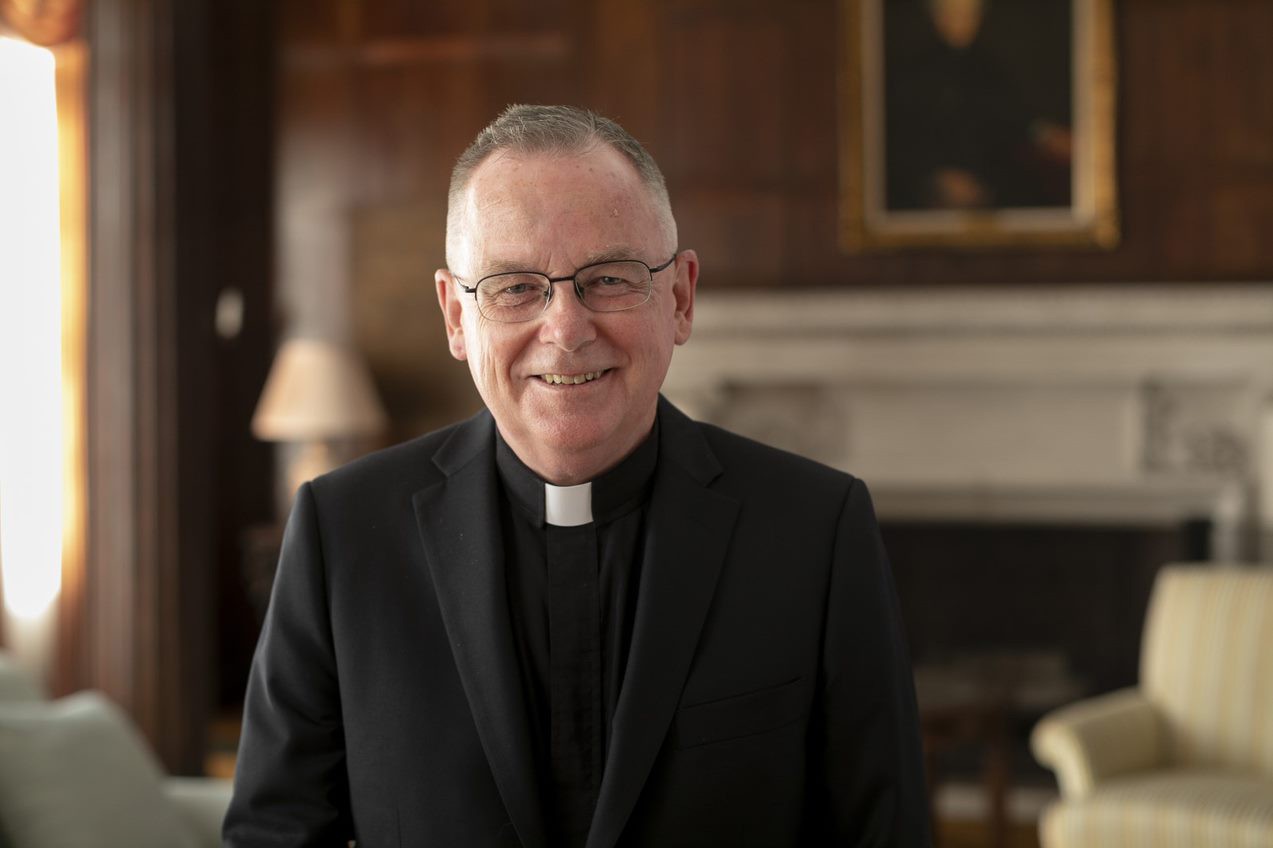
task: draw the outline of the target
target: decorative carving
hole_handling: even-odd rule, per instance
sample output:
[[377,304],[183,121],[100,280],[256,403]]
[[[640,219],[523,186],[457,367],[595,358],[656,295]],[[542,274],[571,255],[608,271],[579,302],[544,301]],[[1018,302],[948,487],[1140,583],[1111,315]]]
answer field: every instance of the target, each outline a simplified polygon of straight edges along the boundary
[[1145,471],[1152,473],[1200,473],[1231,477],[1243,477],[1249,466],[1251,446],[1239,419],[1240,389],[1214,386],[1169,386],[1152,380],[1143,386],[1144,429],[1143,458]]

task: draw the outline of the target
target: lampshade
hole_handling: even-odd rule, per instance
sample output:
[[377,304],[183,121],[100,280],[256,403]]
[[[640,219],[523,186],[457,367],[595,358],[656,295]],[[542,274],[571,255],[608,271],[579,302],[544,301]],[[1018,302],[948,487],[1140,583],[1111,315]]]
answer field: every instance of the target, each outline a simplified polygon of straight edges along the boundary
[[315,339],[298,338],[286,341],[278,351],[251,423],[252,432],[260,439],[270,441],[309,441],[374,435],[385,428],[386,416],[365,364],[352,350],[332,342]]

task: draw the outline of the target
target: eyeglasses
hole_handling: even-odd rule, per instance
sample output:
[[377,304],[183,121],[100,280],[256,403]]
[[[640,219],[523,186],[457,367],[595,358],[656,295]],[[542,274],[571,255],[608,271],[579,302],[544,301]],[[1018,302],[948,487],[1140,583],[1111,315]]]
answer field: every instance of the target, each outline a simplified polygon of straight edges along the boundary
[[480,279],[471,287],[459,283],[466,293],[474,294],[480,314],[488,320],[503,323],[514,323],[532,320],[546,310],[553,297],[554,284],[571,281],[580,302],[592,312],[619,312],[639,307],[651,299],[653,288],[653,275],[669,267],[677,259],[675,254],[669,260],[654,268],[638,260],[608,261],[585,266],[569,276],[554,278],[536,272],[508,272],[489,275]]

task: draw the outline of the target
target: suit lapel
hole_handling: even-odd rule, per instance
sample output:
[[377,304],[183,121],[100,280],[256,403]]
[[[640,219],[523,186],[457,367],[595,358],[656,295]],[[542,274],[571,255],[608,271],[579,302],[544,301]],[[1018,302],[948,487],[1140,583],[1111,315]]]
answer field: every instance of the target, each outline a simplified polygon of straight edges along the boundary
[[617,842],[638,798],[664,740],[679,700],[737,517],[738,503],[706,487],[722,470],[696,425],[664,400],[660,400],[660,461],[652,494],[632,640],[625,676],[612,725],[611,744],[587,848],[609,848]]
[[458,429],[433,458],[447,478],[417,492],[412,501],[422,541],[455,661],[485,753],[510,817],[525,848],[539,848],[545,844],[544,825],[537,789],[530,730],[508,611],[502,536],[492,517],[500,515],[493,452],[493,420],[485,413]]

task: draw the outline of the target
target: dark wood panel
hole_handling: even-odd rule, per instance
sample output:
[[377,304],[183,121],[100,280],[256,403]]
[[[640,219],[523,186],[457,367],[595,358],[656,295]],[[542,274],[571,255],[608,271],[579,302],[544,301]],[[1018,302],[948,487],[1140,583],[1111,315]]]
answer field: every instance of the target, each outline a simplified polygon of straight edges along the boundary
[[346,0],[277,0],[280,44],[285,44],[294,50],[303,46],[313,46],[342,44],[353,36],[357,23],[358,4],[351,3]]
[[92,61],[92,144],[91,269],[88,390],[89,509],[87,586],[83,598],[84,678],[73,683],[103,689],[129,710],[168,767],[181,773],[198,769],[207,704],[207,603],[210,550],[195,488],[193,502],[183,498],[182,480],[201,481],[190,451],[200,431],[195,420],[183,419],[179,377],[187,361],[177,354],[184,299],[178,287],[176,160],[177,133],[174,55],[180,31],[173,7],[162,0],[150,2],[103,2],[92,5],[88,30]]
[[[68,621],[62,680],[67,688],[95,687],[106,691],[129,711],[170,771],[200,772],[207,724],[218,679],[213,625],[224,623],[217,600],[228,595],[219,567],[226,545],[222,529],[271,511],[269,449],[251,441],[246,424],[268,366],[270,333],[270,70],[267,58],[274,45],[268,9],[251,0],[214,3],[197,0],[106,0],[91,5],[87,31],[91,60],[91,269],[87,387],[89,486],[88,550],[84,586],[62,605]],[[236,287],[246,305],[244,331],[221,339],[213,331],[218,294]]]
[[498,32],[514,32],[556,25],[569,16],[572,10],[571,0],[540,0],[531,4],[520,0],[470,0],[466,2],[431,2],[427,0],[378,0],[378,2],[357,4],[358,31],[363,39],[372,40],[434,35],[441,33]]
[[[1117,250],[1019,249],[972,252],[933,250],[862,256],[845,255],[836,243],[836,73],[842,51],[837,0],[625,3],[618,0],[585,0],[545,4],[437,4],[384,0],[359,4],[342,25],[362,45],[413,38],[504,39],[499,50],[423,55],[416,69],[358,72],[359,197],[426,203],[467,137],[507,102],[573,99],[618,117],[649,145],[664,166],[677,204],[684,244],[701,248],[706,286],[806,286],[1235,279],[1268,279],[1273,273],[1273,189],[1273,58],[1265,44],[1273,26],[1273,4],[1255,0],[1129,0],[1116,4],[1119,66],[1119,178],[1125,237]],[[287,48],[318,40],[310,5],[285,4]],[[549,62],[531,34],[557,33],[565,47]]]
[[[1260,244],[1259,233],[1268,231],[1273,172],[1268,163],[1273,62],[1261,46],[1273,26],[1273,5],[1249,2],[1130,2],[1119,4],[1121,187],[1126,223],[1125,243],[1113,252],[1061,250],[919,251],[873,256],[846,256],[835,247],[835,64],[845,45],[838,44],[835,3],[786,4],[769,32],[772,41],[789,40],[786,52],[772,46],[758,52],[722,3],[714,20],[700,3],[692,27],[713,32],[712,37],[687,39],[698,53],[686,61],[693,76],[681,89],[677,127],[687,141],[663,157],[675,190],[727,195],[731,187],[717,186],[718,175],[694,159],[711,158],[729,164],[734,184],[756,185],[757,167],[743,156],[744,150],[770,156],[763,127],[782,125],[783,189],[789,197],[783,265],[792,272],[768,281],[727,274],[722,285],[826,285],[1224,279],[1266,279],[1273,270],[1273,250]],[[682,229],[698,233],[703,211],[681,209]],[[679,116],[695,113],[711,126],[696,134]],[[705,283],[711,284],[718,257],[705,253]],[[669,47],[669,65],[676,66],[681,53]],[[734,151],[719,149],[724,139],[733,139]],[[749,109],[736,111],[728,105],[745,100]],[[785,104],[781,111],[772,106],[775,96]]]
[[[400,0],[288,2],[281,4],[280,60],[284,68],[280,140],[284,179],[277,199],[283,219],[312,199],[315,181],[350,210],[349,228],[361,227],[358,243],[420,259],[419,273],[364,280],[375,264],[355,257],[351,289],[382,302],[357,305],[366,314],[384,313],[385,302],[412,302],[416,308],[377,325],[382,333],[429,340],[413,347],[414,362],[376,365],[382,387],[398,399],[452,367],[439,332],[420,333],[420,322],[436,322],[428,297],[405,286],[431,287],[432,264],[440,256],[445,187],[453,159],[477,130],[509,102],[577,102],[618,118],[651,149],[666,171],[679,220],[682,245],[700,250],[704,288],[1266,280],[1273,274],[1273,107],[1272,3],[1261,0],[1123,0],[1117,3],[1119,187],[1124,237],[1116,250],[1068,249],[921,250],[858,256],[842,253],[837,239],[837,75],[843,53],[840,0],[656,0],[563,0],[535,5],[498,0],[434,3]],[[402,412],[418,422],[467,407],[472,398],[438,391],[439,406]],[[293,157],[321,148],[333,157],[292,181]],[[422,227],[408,245],[401,225],[375,227],[405,209]]]
[[[256,624],[243,575],[244,529],[274,521],[273,446],[253,438],[249,424],[270,366],[278,327],[273,307],[273,164],[276,22],[269,5],[253,0],[216,0],[206,5],[208,46],[202,67],[214,78],[202,101],[207,117],[203,139],[188,139],[206,162],[205,202],[193,197],[186,214],[193,227],[202,229],[211,260],[199,280],[204,293],[194,321],[201,329],[184,337],[192,346],[191,359],[204,361],[208,384],[191,386],[215,412],[206,418],[211,429],[205,453],[212,461],[207,484],[215,559],[215,639],[209,676],[215,684],[214,706],[223,710],[240,702],[256,637]],[[243,299],[242,323],[236,332],[209,336],[217,296],[235,292]],[[187,172],[201,164],[187,161]]]
[[657,158],[669,157],[676,163],[675,182],[693,189],[786,188],[784,176],[786,139],[791,129],[787,112],[800,108],[800,95],[783,89],[785,65],[792,60],[790,40],[786,31],[784,6],[774,4],[767,14],[737,15],[723,14],[713,19],[696,19],[672,28],[660,43],[674,84],[668,91],[671,107],[668,150],[654,151]]
[[667,87],[676,82],[676,77],[665,69],[660,45],[671,34],[656,3],[633,3],[626,0],[593,0],[589,3],[580,3],[582,28],[581,59],[583,63],[581,102],[619,121],[645,145],[655,149],[663,148],[665,123],[662,117],[667,107]]

